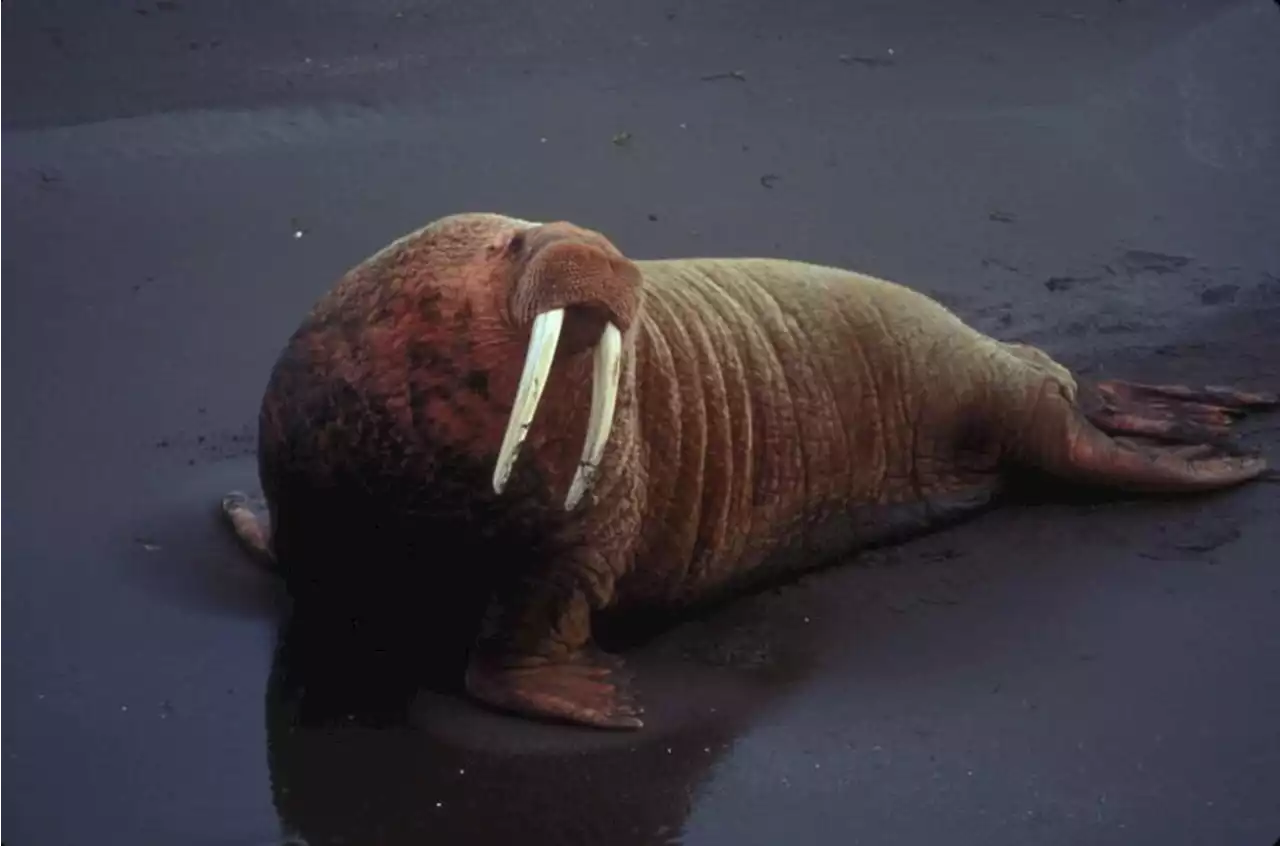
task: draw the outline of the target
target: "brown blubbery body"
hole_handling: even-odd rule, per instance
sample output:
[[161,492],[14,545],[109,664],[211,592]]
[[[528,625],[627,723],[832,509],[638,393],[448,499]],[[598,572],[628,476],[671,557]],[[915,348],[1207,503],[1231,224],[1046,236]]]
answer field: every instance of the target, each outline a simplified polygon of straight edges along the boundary
[[644,479],[633,569],[621,586],[619,599],[676,601],[726,586],[762,567],[807,567],[887,533],[924,529],[965,504],[981,505],[999,486],[999,464],[1016,432],[1007,430],[1001,411],[1026,401],[1050,379],[1071,395],[1076,385],[1068,372],[1045,358],[1043,366],[970,328],[937,302],[897,284],[841,270],[786,261],[754,259],[638,262],[646,281],[645,318],[635,339],[637,364],[630,415],[619,419],[634,443],[613,453],[612,476],[636,475]]
[[[1217,437],[1242,408],[1275,404],[1274,396],[1117,383],[1103,388],[1103,405],[1088,415],[1078,408],[1076,379],[1042,351],[983,336],[940,304],[901,285],[838,269],[767,258],[628,261],[601,235],[566,224],[539,226],[490,214],[450,217],[389,246],[353,270],[312,311],[281,354],[264,397],[260,426],[260,475],[271,514],[270,531],[236,495],[225,508],[247,545],[273,557],[297,595],[354,595],[435,615],[471,649],[466,684],[475,696],[503,708],[606,726],[639,725],[605,658],[590,652],[591,614],[611,607],[681,607],[763,576],[815,566],[862,544],[919,531],[990,501],[1011,468],[1027,466],[1064,478],[1142,490],[1195,490],[1236,484],[1263,472],[1262,459],[1229,455],[1204,445],[1181,451],[1118,441],[1104,432],[1204,443]],[[513,475],[500,495],[489,482],[521,376],[532,316],[556,307],[568,309],[558,352]],[[622,331],[622,357],[612,431],[587,502],[568,512],[561,504],[579,460],[591,401],[593,349],[608,323]]]

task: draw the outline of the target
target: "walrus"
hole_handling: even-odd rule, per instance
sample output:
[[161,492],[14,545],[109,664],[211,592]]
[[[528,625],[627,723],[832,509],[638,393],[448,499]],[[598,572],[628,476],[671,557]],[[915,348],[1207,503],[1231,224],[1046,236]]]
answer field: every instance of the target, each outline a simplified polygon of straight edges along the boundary
[[220,508],[246,549],[277,572],[295,596],[353,596],[468,621],[460,683],[473,698],[505,712],[602,728],[639,729],[642,714],[618,659],[593,641],[593,617],[614,612],[681,609],[768,578],[810,571],[864,546],[927,531],[985,507],[1021,473],[1136,493],[1210,492],[1263,475],[1266,459],[1223,440],[1233,419],[1278,404],[1276,394],[1107,380],[1084,388],[1070,371],[1039,348],[988,337],[932,298],[898,283],[834,267],[770,258],[629,259],[602,233],[565,221],[539,223],[493,213],[444,216],[394,241],[349,270],[312,308],[288,341],[271,371],[258,418],[258,467],[262,498],[230,492]]

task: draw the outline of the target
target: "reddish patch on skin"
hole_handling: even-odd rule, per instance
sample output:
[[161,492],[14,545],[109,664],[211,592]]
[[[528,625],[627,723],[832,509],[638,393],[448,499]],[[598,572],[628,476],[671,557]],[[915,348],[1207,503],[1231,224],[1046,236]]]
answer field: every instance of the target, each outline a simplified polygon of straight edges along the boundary
[[[281,417],[306,402],[305,392],[324,389],[325,379],[340,380],[386,408],[397,424],[427,440],[481,458],[496,457],[521,375],[533,317],[550,308],[569,306],[555,367],[520,458],[534,461],[555,488],[567,487],[580,453],[590,402],[590,352],[607,319],[626,332],[639,305],[639,273],[604,237],[561,222],[519,230],[496,218],[477,216],[450,220],[398,241],[348,273],[310,312],[283,355],[304,371],[290,375],[288,366],[278,368],[264,404],[264,440],[284,439]],[[341,441],[360,429],[356,420],[342,419],[320,424],[312,435],[321,455],[341,448]]]

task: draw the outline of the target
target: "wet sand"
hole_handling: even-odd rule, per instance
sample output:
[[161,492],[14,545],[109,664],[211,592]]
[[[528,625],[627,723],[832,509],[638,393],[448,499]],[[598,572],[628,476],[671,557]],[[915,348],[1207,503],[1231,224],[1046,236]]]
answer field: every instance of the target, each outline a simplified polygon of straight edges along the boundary
[[[551,3],[538,6],[145,2],[106,8],[83,2],[11,6],[5,18],[4,205],[5,359],[4,816],[6,844],[540,843],[1271,843],[1280,833],[1280,485],[1264,482],[1219,495],[1167,501],[1017,502],[958,527],[762,593],[670,630],[629,652],[649,726],[635,736],[553,727],[497,716],[450,695],[384,684],[413,650],[370,655],[304,622],[285,625],[271,584],[251,571],[212,513],[221,492],[254,484],[252,424],[270,363],[306,307],[345,269],[401,232],[460,209],[568,219],[603,230],[632,256],[765,254],[841,264],[916,285],[999,337],[1039,343],[1084,374],[1280,388],[1280,54],[1280,11],[1274,3],[878,3]],[[1249,425],[1244,440],[1280,460],[1280,418]]]

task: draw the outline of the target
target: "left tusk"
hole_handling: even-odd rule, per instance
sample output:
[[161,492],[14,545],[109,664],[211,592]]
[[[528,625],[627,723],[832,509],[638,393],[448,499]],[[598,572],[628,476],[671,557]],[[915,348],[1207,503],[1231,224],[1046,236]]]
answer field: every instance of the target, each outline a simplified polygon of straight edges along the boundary
[[613,323],[607,323],[594,355],[593,386],[591,409],[582,455],[570,487],[565,504],[565,511],[574,509],[588,489],[594,484],[612,426],[620,377],[621,351],[621,332]]
[[507,484],[520,448],[527,434],[541,398],[554,357],[563,325],[564,309],[556,309],[539,314],[533,322],[530,341],[516,397],[503,439],[494,471],[493,486],[495,493],[501,494]]

